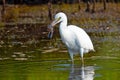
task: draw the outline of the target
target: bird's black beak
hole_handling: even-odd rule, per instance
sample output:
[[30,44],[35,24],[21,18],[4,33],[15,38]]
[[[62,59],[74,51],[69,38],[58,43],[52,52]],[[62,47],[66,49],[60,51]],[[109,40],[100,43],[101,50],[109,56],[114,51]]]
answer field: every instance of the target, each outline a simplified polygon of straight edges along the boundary
[[51,25],[48,26],[48,32],[49,30],[48,34],[48,38],[51,39],[53,36],[53,31],[54,33],[53,28],[53,26]]

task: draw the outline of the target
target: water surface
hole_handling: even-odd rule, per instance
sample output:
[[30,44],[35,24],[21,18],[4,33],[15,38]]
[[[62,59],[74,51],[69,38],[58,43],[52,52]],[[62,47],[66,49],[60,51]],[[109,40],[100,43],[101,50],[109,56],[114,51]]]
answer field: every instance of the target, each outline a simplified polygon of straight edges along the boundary
[[11,45],[5,44],[7,45],[1,45],[0,50],[0,80],[117,80],[119,79],[120,69],[120,37],[118,33],[112,35],[112,32],[109,36],[108,34],[104,35],[104,37],[102,32],[101,35],[97,36],[96,34],[94,35],[92,34],[91,36],[93,43],[95,47],[96,52],[91,52],[87,54],[86,53],[84,57],[85,61],[84,67],[81,63],[80,57],[81,56],[77,55],[74,57],[75,61],[75,63],[73,66],[71,63],[67,50],[65,46],[61,41],[60,38],[55,38],[51,40],[44,39],[35,44],[25,44],[21,45],[19,44]]

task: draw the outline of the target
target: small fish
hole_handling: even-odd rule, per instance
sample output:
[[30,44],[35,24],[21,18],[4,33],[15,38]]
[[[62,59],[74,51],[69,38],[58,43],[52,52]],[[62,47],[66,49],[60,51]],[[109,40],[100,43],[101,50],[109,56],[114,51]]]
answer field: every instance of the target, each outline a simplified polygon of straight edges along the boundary
[[48,34],[48,38],[51,39],[53,35],[53,31],[54,33],[53,28],[51,25],[48,25],[48,32],[49,30]]

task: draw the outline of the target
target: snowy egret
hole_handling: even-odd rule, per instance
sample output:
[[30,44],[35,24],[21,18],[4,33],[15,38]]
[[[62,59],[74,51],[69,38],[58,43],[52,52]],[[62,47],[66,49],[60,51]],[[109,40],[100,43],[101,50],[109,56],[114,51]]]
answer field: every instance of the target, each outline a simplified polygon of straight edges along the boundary
[[70,57],[72,61],[73,64],[74,62],[73,56],[78,53],[79,53],[81,57],[82,63],[84,63],[83,56],[84,53],[88,53],[90,51],[94,51],[94,48],[91,40],[87,33],[81,28],[74,25],[68,25],[67,27],[67,17],[65,13],[61,12],[60,12],[55,15],[55,19],[48,28],[49,28],[49,32],[48,37],[51,38],[52,38],[53,33],[53,29],[56,24],[59,23],[60,23],[59,30],[60,35],[63,43],[67,46]]

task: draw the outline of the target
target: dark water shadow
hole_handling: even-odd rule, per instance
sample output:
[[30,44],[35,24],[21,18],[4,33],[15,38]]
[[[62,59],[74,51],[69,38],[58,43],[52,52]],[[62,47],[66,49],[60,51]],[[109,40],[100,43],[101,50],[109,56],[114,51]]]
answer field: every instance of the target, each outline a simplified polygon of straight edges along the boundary
[[78,65],[71,65],[70,73],[69,76],[68,80],[94,80],[94,78],[95,72],[93,71],[95,71],[94,66],[90,66]]

